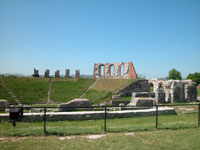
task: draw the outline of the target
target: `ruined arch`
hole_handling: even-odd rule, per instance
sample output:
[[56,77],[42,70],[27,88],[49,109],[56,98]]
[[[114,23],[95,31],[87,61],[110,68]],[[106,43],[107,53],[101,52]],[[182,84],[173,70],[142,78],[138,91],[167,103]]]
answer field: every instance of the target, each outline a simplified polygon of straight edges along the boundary
[[105,75],[105,66],[106,65],[102,64],[99,66],[99,76],[104,77]]
[[[137,78],[135,69],[132,63],[133,62],[122,62],[118,63],[95,63],[94,66],[93,74],[93,78],[98,78],[96,79],[100,78],[115,79],[135,79]],[[113,77],[112,74],[112,68],[111,71],[110,73],[110,68],[109,68],[112,64],[113,66]],[[120,72],[119,66],[123,66],[123,70],[122,67]],[[104,68],[102,67],[100,66],[104,66]],[[120,73],[121,71],[121,75]],[[122,73],[123,71],[123,75]]]
[[158,90],[164,91],[164,86],[163,82],[159,82],[158,85]]
[[149,90],[150,92],[154,92],[154,86],[153,82],[149,82]]
[[122,76],[120,77],[124,76],[124,66],[122,65],[120,66],[119,67],[119,76]]
[[109,74],[112,78],[114,75],[114,65],[112,63],[109,67],[110,73]]

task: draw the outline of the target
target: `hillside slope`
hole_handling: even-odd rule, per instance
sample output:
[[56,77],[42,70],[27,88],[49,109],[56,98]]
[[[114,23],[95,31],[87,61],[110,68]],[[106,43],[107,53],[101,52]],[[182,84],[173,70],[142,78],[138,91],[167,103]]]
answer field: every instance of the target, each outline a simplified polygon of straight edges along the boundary
[[95,85],[95,86],[90,89],[85,95],[84,98],[88,98],[90,100],[91,104],[98,104],[102,102],[109,101],[110,101],[112,97],[112,93],[115,91],[120,89],[130,84],[131,83],[137,81],[134,79],[99,79]]

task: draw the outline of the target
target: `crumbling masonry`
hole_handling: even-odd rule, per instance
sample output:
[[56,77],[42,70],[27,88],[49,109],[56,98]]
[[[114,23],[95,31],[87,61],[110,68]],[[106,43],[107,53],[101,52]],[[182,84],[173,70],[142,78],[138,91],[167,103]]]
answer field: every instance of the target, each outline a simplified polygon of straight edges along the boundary
[[119,63],[95,63],[94,65],[93,78],[99,78],[116,79],[134,79],[138,76],[136,76],[136,72],[132,63],[133,62],[123,62]]
[[153,92],[155,93],[155,100],[158,102],[172,102],[170,103],[177,102],[191,102],[197,99],[197,90],[196,83],[191,80],[170,80],[166,81],[160,80],[149,80],[149,88],[152,84],[153,88]]

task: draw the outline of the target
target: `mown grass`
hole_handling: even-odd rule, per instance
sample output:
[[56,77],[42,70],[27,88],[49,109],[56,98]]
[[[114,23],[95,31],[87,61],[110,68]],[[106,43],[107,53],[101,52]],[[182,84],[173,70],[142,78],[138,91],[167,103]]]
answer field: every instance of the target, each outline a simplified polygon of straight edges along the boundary
[[[104,133],[104,120],[96,120],[74,121],[65,121],[49,122],[47,116],[47,122],[46,126],[48,135],[76,135],[85,134]],[[191,106],[190,108],[186,107],[183,109],[177,110],[177,115],[159,115],[158,122],[158,129],[172,129],[189,128],[198,127],[198,114],[196,108],[198,106]],[[142,116],[144,117],[139,117],[125,118],[107,119],[107,132],[120,132],[141,131],[151,131],[156,130],[155,128],[156,124],[156,120],[155,116]],[[36,136],[44,134],[43,129],[43,122],[17,122],[17,126],[13,128],[11,123],[3,122],[0,125],[0,136]],[[184,110],[188,108],[188,111]],[[179,107],[182,108],[184,107]]]
[[94,90],[103,91],[110,91],[112,92],[121,88],[122,88],[127,85],[137,80],[133,79],[100,79],[92,89]]
[[55,102],[67,102],[75,98],[79,98],[95,81],[95,79],[76,79],[70,78],[72,79],[66,79],[60,80],[62,79],[56,79],[52,80],[51,95],[51,100]]
[[16,104],[16,103],[13,98],[9,95],[5,89],[5,87],[4,89],[0,83],[0,99],[4,99],[8,101],[12,104]]
[[[18,100],[19,99],[22,104],[37,103],[45,103],[47,98],[48,84],[48,79],[44,78],[34,78],[16,77],[1,77],[0,79],[2,83],[6,85],[9,90],[14,93]],[[9,99],[10,98],[6,99],[9,100]],[[1,96],[3,96],[2,94]]]
[[164,130],[153,132],[139,132],[121,133],[117,133],[107,134],[101,138],[89,140],[88,138],[78,136],[73,138],[68,138],[62,137],[62,138],[54,136],[40,137],[13,138],[7,138],[0,141],[0,150],[8,150],[12,149],[19,150],[27,150],[31,149],[42,150],[58,150],[62,149],[69,150],[75,149],[76,150],[85,150],[83,149],[92,150],[96,149],[101,150],[107,150],[105,149],[114,150],[128,150],[132,149],[145,150],[176,150],[198,150],[200,146],[199,138],[200,132],[200,128],[193,128],[189,129],[169,130]]
[[109,102],[112,98],[112,92],[113,92],[122,88],[131,83],[137,81],[134,79],[101,79],[99,80],[98,80],[95,86],[86,93],[84,97],[89,99],[92,104],[98,104],[102,102]]

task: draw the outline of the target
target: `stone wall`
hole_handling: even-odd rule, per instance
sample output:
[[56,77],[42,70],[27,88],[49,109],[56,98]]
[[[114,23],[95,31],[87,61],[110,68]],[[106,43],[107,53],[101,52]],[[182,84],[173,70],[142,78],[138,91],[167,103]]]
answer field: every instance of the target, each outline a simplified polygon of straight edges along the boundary
[[[151,83],[152,85],[153,83],[155,95],[159,95],[158,92],[163,91],[165,94],[165,102],[191,102],[197,99],[197,90],[196,83],[191,80],[170,80],[166,81],[160,80],[149,80],[149,87]],[[162,98],[163,100],[163,97]]]
[[116,79],[134,79],[138,76],[136,76],[136,72],[132,63],[133,62],[122,62],[118,63],[95,63],[94,65],[93,78],[99,78]]
[[149,92],[148,80],[138,80],[121,89],[113,93],[115,94],[119,94],[121,96],[132,96],[132,92]]

